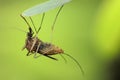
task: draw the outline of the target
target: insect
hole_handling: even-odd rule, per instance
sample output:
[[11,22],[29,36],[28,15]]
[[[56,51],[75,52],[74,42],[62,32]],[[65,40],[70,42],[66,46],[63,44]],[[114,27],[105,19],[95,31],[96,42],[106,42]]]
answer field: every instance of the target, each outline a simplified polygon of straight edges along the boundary
[[[26,22],[28,26],[29,32],[27,32],[27,37],[25,42],[25,46],[23,48],[24,51],[25,47],[28,51],[27,56],[32,55],[30,54],[34,54],[34,57],[37,58],[38,57],[37,54],[39,54],[47,57],[54,60],[58,60],[58,59],[51,56],[51,55],[60,54],[63,58],[66,62],[66,59],[61,55],[63,54],[69,57],[76,62],[80,69],[81,69],[83,75],[84,73],[84,72],[81,66],[77,60],[70,55],[66,53],[60,48],[51,43],[47,43],[42,41],[42,40],[38,38],[38,34],[42,26],[45,14],[45,13],[44,11],[40,25],[41,26],[37,29],[39,30],[37,30],[31,17],[30,15],[29,18],[30,19],[33,26],[35,30],[35,35],[30,25],[25,17],[21,14],[21,16],[25,22]],[[63,5],[62,5],[59,10],[57,14],[53,23],[52,30],[53,31],[54,26],[56,22],[58,16],[60,12],[63,7]]]

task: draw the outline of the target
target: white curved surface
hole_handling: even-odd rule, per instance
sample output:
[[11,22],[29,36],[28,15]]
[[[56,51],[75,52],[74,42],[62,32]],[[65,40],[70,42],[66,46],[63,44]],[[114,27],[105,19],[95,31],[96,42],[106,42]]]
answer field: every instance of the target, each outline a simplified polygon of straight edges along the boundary
[[33,16],[34,15],[43,13],[55,8],[63,5],[71,1],[72,0],[49,0],[49,1],[39,4],[33,7],[26,10],[22,13],[22,16],[25,16],[23,17],[28,16]]

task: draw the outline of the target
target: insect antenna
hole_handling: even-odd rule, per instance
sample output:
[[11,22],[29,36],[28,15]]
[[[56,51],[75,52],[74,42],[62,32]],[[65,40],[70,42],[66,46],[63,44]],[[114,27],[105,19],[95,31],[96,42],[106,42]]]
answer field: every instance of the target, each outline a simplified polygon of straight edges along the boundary
[[58,11],[53,22],[51,29],[52,30],[51,35],[51,41],[52,43],[53,33],[54,27],[57,20],[58,16],[64,5],[62,5]]
[[75,58],[68,54],[65,53],[63,54],[69,57],[74,61],[75,61],[77,65],[78,65],[81,70],[81,71],[84,76],[84,71],[80,64],[79,63]]

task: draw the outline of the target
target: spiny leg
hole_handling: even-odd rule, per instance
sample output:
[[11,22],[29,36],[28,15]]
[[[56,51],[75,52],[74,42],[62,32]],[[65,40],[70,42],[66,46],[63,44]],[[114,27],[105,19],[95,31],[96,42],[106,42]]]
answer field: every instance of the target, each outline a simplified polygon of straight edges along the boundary
[[57,20],[58,16],[64,5],[62,5],[58,11],[53,22],[51,29],[52,30],[51,35],[51,41],[52,43],[53,33],[54,27]]

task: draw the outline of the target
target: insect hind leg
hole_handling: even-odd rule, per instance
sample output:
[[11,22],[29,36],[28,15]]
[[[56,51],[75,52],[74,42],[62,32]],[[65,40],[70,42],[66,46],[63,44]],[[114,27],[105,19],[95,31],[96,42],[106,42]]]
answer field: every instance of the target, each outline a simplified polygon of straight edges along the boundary
[[58,59],[55,58],[45,54],[42,54],[45,56],[49,58],[57,61]]
[[56,23],[58,17],[60,13],[60,12],[64,6],[63,4],[58,11],[53,22],[51,29],[52,30],[51,35],[51,43],[53,38],[53,33],[54,27]]

